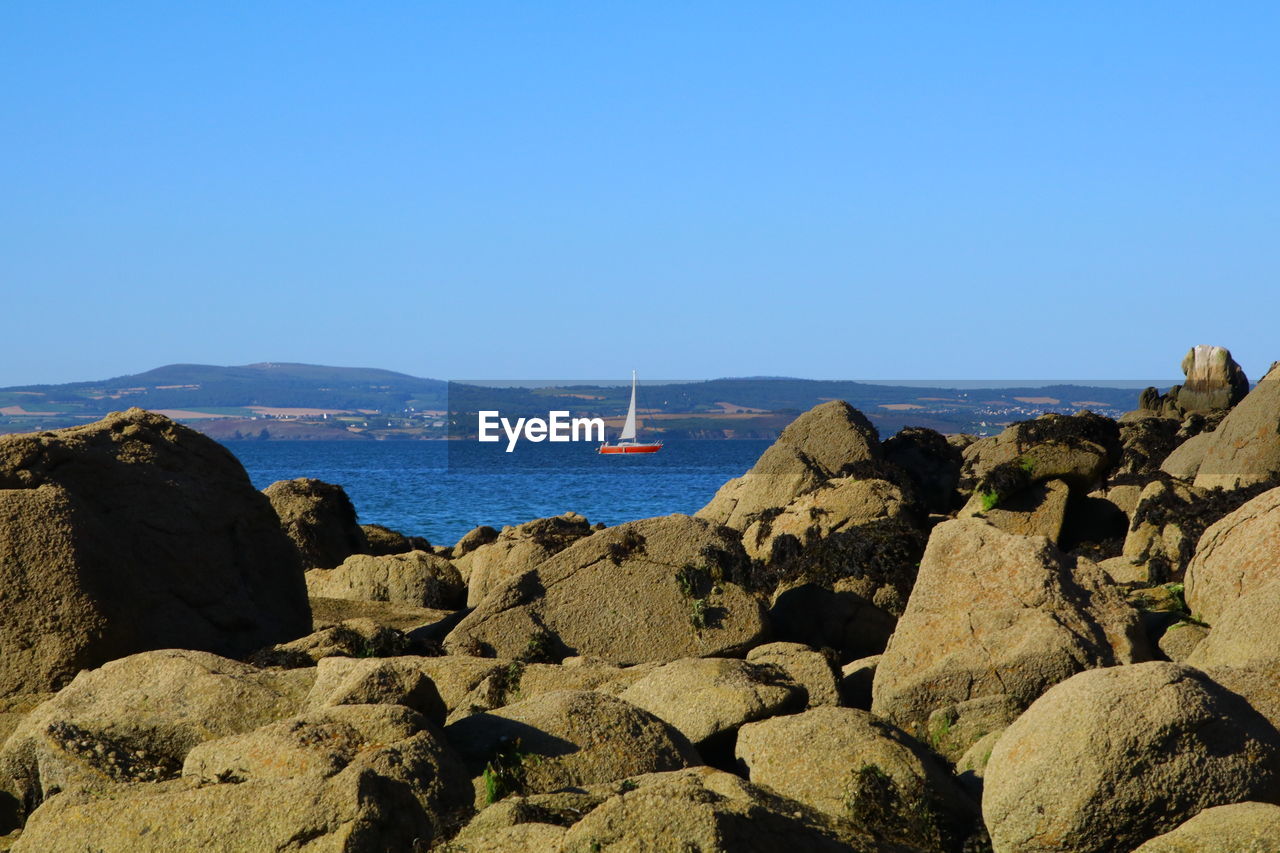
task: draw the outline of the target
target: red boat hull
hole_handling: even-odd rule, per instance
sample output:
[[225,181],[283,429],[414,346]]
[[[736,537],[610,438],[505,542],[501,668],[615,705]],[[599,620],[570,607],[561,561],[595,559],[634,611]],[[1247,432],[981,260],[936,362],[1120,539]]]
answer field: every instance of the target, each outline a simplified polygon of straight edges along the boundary
[[601,445],[598,451],[601,454],[623,454],[646,453],[653,453],[658,451],[662,448],[662,444],[658,443],[656,444],[647,444]]

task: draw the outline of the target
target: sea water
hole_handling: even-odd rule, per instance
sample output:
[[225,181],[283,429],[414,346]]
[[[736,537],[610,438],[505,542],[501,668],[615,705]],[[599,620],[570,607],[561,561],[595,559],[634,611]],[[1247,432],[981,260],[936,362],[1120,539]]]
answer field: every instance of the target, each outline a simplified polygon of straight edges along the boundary
[[514,454],[493,453],[490,446],[458,441],[239,441],[226,445],[240,460],[258,489],[280,480],[307,476],[343,486],[355,506],[361,523],[378,523],[407,534],[424,536],[434,544],[451,544],[478,524],[500,527],[573,510],[606,525],[677,512],[692,514],[707,503],[725,481],[744,473],[770,444],[768,440],[672,440],[656,454],[599,455],[594,445],[580,443],[531,445]]

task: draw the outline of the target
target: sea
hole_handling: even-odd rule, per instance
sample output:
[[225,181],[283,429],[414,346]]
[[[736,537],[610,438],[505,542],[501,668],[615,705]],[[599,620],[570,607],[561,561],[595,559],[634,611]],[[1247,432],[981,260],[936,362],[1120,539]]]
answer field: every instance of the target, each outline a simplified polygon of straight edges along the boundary
[[308,477],[343,486],[354,504],[361,523],[377,523],[409,535],[423,536],[433,544],[451,544],[477,525],[500,527],[573,511],[607,525],[677,512],[691,514],[706,504],[724,482],[747,471],[770,444],[768,440],[671,440],[656,454],[600,455],[593,444],[573,443],[522,445],[518,452],[507,454],[498,446],[456,441],[227,441],[258,489],[280,480]]

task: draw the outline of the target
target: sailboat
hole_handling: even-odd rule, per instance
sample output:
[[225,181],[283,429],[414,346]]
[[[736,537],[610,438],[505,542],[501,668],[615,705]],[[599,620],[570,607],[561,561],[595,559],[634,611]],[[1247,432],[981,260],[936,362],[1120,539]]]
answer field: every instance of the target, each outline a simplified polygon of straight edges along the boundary
[[636,413],[636,372],[633,370],[633,377],[630,404],[625,422],[616,443],[610,444],[606,441],[600,446],[598,452],[605,454],[655,453],[663,447],[661,441],[640,443],[636,439],[637,430]]

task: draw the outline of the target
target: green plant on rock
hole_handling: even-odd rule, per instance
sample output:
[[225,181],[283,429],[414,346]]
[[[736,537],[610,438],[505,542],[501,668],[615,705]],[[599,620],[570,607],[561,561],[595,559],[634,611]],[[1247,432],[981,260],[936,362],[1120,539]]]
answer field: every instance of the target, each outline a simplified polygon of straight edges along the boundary
[[708,617],[709,603],[706,596],[717,589],[712,583],[705,569],[688,565],[675,572],[675,580],[683,598],[690,604],[690,622],[696,630],[700,631],[708,627]]
[[1176,604],[1178,610],[1185,613],[1190,613],[1189,608],[1185,601],[1184,590],[1184,583],[1167,583],[1163,585],[1170,595]]
[[981,498],[983,512],[996,508],[1000,502],[1030,485],[1032,481],[1035,465],[1034,460],[1027,457],[1018,457],[1013,460],[994,466],[983,479],[976,489]]
[[881,827],[912,841],[937,844],[942,841],[940,828],[927,791],[922,790],[914,802],[908,803],[897,783],[888,773],[875,764],[865,764],[855,771],[845,797],[846,806],[854,819],[864,825]]
[[506,705],[518,700],[520,689],[520,684],[524,673],[525,663],[520,660],[512,660],[507,666],[497,671],[493,676],[495,697],[499,705]]
[[487,803],[492,804],[512,794],[521,794],[525,792],[526,778],[526,763],[537,758],[522,750],[520,738],[502,740],[493,756],[484,768],[483,779]]
[[701,631],[707,627],[707,600],[700,598],[692,600],[690,617],[691,623],[695,629]]
[[936,719],[931,721],[929,729],[929,741],[935,751],[941,751],[941,748],[958,718],[954,708],[950,708],[944,713],[937,715]]
[[529,638],[524,649],[515,656],[515,660],[524,663],[552,663],[556,662],[555,650],[556,642],[554,637],[548,632],[540,629]]

